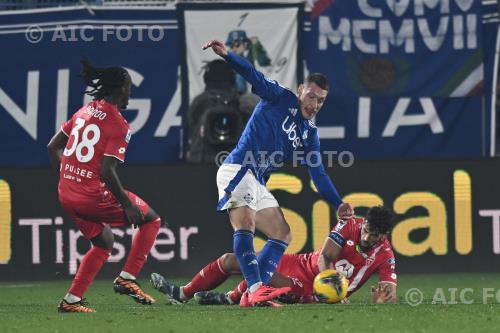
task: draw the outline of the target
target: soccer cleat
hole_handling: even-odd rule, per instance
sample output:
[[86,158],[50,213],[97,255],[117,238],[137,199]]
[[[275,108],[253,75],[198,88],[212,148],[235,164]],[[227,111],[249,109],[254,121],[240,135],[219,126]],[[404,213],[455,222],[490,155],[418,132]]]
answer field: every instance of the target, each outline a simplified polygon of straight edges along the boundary
[[[275,288],[263,285],[261,285],[255,292],[248,294],[248,302],[251,304],[255,304],[271,300],[283,294],[285,294],[291,291],[290,287]],[[240,303],[241,306],[241,300]]]
[[271,307],[278,308],[282,307],[282,305],[272,301],[266,301],[264,302],[258,303],[254,306],[261,307]]
[[153,287],[159,291],[167,296],[167,299],[171,304],[178,305],[185,303],[188,300],[183,300],[180,295],[180,287],[177,286],[171,283],[167,280],[161,275],[157,273],[152,273],[151,276],[150,281]]
[[89,307],[88,308],[89,304],[85,299],[83,299],[77,302],[72,303],[68,303],[67,301],[63,299],[59,304],[57,310],[58,308],[58,312],[63,313],[92,313],[96,312],[95,310]]
[[150,305],[155,302],[154,298],[144,292],[140,287],[138,283],[134,280],[125,279],[119,276],[114,281],[114,291],[117,293],[127,295],[133,298],[137,302],[146,305]]
[[282,305],[271,301],[269,300],[253,303],[251,303],[250,298],[252,294],[247,293],[246,291],[242,296],[240,300],[240,307],[271,307],[278,308],[282,307]]
[[194,294],[194,299],[201,305],[230,305],[235,304],[229,300],[227,294],[210,291],[202,291]]
[[249,295],[248,291],[245,291],[242,296],[240,300],[239,306],[242,307],[251,307],[252,305],[249,301]]

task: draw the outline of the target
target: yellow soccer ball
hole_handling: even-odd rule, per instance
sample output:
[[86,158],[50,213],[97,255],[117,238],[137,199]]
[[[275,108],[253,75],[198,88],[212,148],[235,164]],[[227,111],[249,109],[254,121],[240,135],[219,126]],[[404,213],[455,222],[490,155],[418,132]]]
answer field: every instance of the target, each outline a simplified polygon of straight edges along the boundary
[[313,284],[314,293],[320,303],[336,303],[341,301],[347,296],[348,286],[348,281],[346,277],[342,274],[333,269],[329,269],[321,272],[315,277]]

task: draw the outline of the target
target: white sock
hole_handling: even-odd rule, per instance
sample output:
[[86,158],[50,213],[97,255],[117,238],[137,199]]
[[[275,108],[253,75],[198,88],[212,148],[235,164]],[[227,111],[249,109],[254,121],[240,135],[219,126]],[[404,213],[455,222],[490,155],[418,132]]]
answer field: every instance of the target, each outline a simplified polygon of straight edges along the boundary
[[184,287],[180,287],[180,291],[179,295],[182,300],[187,300],[187,298],[184,293],[183,290]]
[[230,295],[232,292],[231,290],[229,293],[228,291],[225,295],[225,297],[229,304],[234,304],[233,300],[231,299]]
[[249,289],[249,293],[253,293],[253,292],[257,291],[262,284],[262,282],[258,282],[254,284],[247,289]]
[[127,272],[124,271],[120,271],[122,272],[118,275],[124,279],[131,280],[136,280],[136,277]]
[[81,298],[72,294],[68,293],[67,293],[64,298],[65,301],[69,303],[75,303],[80,301],[81,299]]

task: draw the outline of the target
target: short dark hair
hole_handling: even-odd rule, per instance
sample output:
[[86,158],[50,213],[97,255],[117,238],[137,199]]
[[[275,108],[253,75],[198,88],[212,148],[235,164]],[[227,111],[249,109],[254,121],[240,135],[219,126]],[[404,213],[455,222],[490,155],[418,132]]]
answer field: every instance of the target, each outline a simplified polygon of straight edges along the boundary
[[368,210],[366,219],[368,223],[370,231],[372,231],[381,234],[385,234],[389,233],[393,226],[394,222],[393,215],[389,209],[383,206],[374,206]]
[[86,57],[82,57],[80,61],[83,67],[80,76],[83,80],[85,84],[91,88],[91,90],[85,92],[96,100],[111,96],[119,93],[121,88],[130,80],[130,76],[126,69],[122,67],[104,67],[102,68],[94,67]]
[[204,70],[203,79],[206,85],[209,85],[213,83],[220,83],[232,86],[235,84],[235,76],[234,72],[231,68],[227,63],[227,62],[221,59],[217,59],[209,62],[205,65]]
[[308,74],[306,81],[306,83],[314,83],[319,87],[324,90],[329,91],[329,85],[328,80],[325,75],[324,75],[320,73],[313,73],[309,75]]

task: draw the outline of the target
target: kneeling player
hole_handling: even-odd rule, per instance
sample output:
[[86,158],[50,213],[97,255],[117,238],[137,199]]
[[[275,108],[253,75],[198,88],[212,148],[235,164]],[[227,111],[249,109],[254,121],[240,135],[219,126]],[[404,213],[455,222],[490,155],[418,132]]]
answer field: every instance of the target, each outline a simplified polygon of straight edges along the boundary
[[[397,278],[395,272],[395,260],[391,245],[387,237],[393,224],[391,212],[384,207],[379,206],[369,209],[366,219],[355,217],[340,221],[330,233],[321,250],[303,254],[287,254],[283,256],[272,279],[270,284],[275,287],[290,287],[292,292],[279,299],[285,302],[292,303],[313,303],[317,302],[313,294],[313,280],[320,271],[333,268],[345,275],[349,281],[348,296],[360,288],[368,279],[372,275],[378,272],[379,282],[377,287],[372,287],[372,302],[377,303],[395,302]],[[233,254],[226,254],[202,269],[187,285],[180,287],[174,285],[155,272],[151,275],[151,282],[155,288],[166,295],[172,303],[177,304],[185,302],[194,296],[200,304],[238,304],[240,298],[247,287],[243,280],[235,289],[225,294],[207,291],[217,287],[221,284],[231,275],[240,274],[238,262]]]

